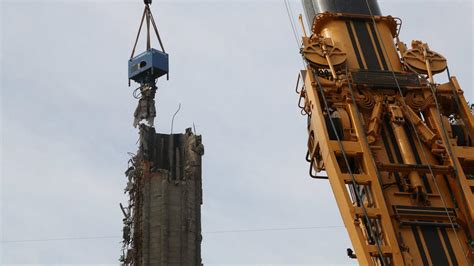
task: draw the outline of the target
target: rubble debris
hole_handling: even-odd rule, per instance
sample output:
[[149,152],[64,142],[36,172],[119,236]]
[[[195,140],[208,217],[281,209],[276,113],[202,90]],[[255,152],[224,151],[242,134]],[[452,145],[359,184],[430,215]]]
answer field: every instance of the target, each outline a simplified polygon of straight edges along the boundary
[[139,102],[136,109],[134,113],[134,120],[133,125],[135,128],[139,125],[140,121],[145,120],[148,124],[148,126],[153,127],[154,125],[154,120],[156,116],[155,99],[154,101],[157,88],[155,85],[145,84],[139,88],[140,92]]

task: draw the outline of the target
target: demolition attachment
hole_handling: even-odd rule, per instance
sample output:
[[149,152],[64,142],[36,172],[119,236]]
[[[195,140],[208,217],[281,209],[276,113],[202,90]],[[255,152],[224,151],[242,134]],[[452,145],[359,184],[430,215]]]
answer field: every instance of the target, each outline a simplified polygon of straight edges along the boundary
[[[157,79],[164,75],[168,75],[169,67],[169,62],[168,55],[165,51],[155,22],[149,6],[152,1],[150,0],[144,0],[145,6],[137,35],[129,62],[128,63],[128,70],[129,86],[131,79],[141,85],[134,91],[134,97],[140,100],[134,114],[134,127],[137,127],[141,120],[146,120],[149,126],[153,126],[156,115],[155,102],[154,100],[157,88],[156,83]],[[146,43],[147,47],[146,51],[134,57],[135,51],[144,21],[146,21],[147,41]],[[150,31],[150,26],[151,24],[160,45],[161,51],[151,48]]]

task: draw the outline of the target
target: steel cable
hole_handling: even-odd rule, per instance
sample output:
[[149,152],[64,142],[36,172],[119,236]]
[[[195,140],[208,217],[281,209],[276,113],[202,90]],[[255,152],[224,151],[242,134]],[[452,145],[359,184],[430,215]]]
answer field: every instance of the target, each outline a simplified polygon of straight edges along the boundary
[[293,21],[293,17],[290,10],[289,3],[288,4],[287,0],[284,0],[284,2],[287,13],[290,23],[297,47],[299,50],[300,48],[300,44],[297,35],[296,26],[295,26]]

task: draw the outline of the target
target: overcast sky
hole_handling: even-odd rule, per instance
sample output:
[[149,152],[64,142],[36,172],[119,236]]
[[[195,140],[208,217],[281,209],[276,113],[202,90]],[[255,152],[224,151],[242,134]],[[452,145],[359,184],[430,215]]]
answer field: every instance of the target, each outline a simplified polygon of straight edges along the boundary
[[[314,181],[308,175],[308,165],[304,159],[307,138],[305,118],[299,114],[294,86],[301,61],[283,1],[155,1],[152,8],[170,59],[170,81],[160,80],[157,103],[158,116],[156,122],[159,132],[169,132],[172,115],[180,102],[182,108],[175,121],[174,132],[181,131],[195,123],[198,134],[202,134],[206,152],[203,163],[204,204],[202,209],[203,235],[202,255],[205,265],[235,264],[272,265],[280,264],[345,265],[355,263],[345,255],[345,249],[351,246],[327,181]],[[136,152],[137,130],[132,127],[132,115],[137,102],[132,96],[133,87],[127,87],[127,64],[143,7],[142,1],[2,1],[0,7],[1,24],[0,75],[1,85],[1,185],[0,195],[1,225],[0,264],[64,265],[73,264],[117,265],[120,253],[121,213],[117,203],[125,201],[123,190],[126,180],[123,174],[128,158],[127,152]],[[387,1],[380,2],[383,13],[401,17],[404,21],[401,37],[407,43],[420,38],[448,58],[452,74],[457,76],[468,97],[474,101],[473,78],[473,5],[471,1]],[[215,233],[221,230],[321,227],[309,229],[251,232]],[[93,239],[11,242],[21,240],[42,240],[63,238],[97,238]],[[291,1],[295,15],[301,12],[300,1]]]

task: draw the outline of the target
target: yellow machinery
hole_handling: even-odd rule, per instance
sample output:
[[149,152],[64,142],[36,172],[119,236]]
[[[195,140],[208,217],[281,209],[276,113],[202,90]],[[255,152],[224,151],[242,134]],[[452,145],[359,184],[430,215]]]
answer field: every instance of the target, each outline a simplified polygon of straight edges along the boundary
[[[300,106],[308,118],[308,150],[307,159],[310,163],[310,175],[315,178],[324,178],[313,173],[325,170],[355,251],[347,252],[362,265],[474,265],[474,157],[473,136],[474,118],[456,78],[449,75],[446,59],[421,41],[413,41],[410,49],[397,38],[401,20],[390,16],[382,16],[375,0],[303,0],[307,18],[312,22],[311,34],[303,37],[302,54],[307,66],[301,73],[304,84],[300,92]],[[443,72],[448,72],[449,83],[437,84],[435,75]]]

